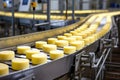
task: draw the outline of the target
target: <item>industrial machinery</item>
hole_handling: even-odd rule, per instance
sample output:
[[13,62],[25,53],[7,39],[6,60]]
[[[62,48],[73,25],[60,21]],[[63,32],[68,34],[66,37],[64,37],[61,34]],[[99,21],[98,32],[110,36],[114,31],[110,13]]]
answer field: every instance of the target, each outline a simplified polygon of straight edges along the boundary
[[[91,15],[79,22],[72,24],[68,26],[55,29],[41,32],[26,34],[27,35],[16,36],[7,38],[3,38],[0,40],[0,44],[3,46],[0,46],[0,51],[7,50],[13,50],[16,52],[16,56],[14,57],[25,58],[26,58],[25,55],[21,55],[17,54],[16,49],[17,51],[16,47],[20,45],[28,45],[32,47],[33,48],[35,48],[35,41],[43,40],[45,41],[50,37],[57,37],[58,35],[62,35],[66,32],[69,32],[78,28],[82,28],[84,24],[87,25],[87,28],[83,28],[83,30],[87,29],[88,28],[92,28],[94,27],[97,35],[95,36],[94,34],[94,40],[89,42],[87,42],[86,38],[82,39],[85,41],[85,46],[75,52],[73,53],[75,54],[66,55],[65,53],[65,56],[59,59],[55,60],[51,60],[49,55],[47,55],[48,59],[47,63],[40,65],[32,65],[31,61],[30,64],[30,68],[28,69],[16,71],[11,68],[11,61],[1,61],[1,62],[6,64],[9,65],[10,72],[8,75],[0,76],[0,80],[41,80],[39,79],[46,80],[50,80],[57,79],[59,80],[59,77],[64,75],[67,74],[70,76],[68,78],[71,80],[79,80],[83,78],[88,78],[92,80],[98,80],[98,79],[102,80],[104,79],[103,74],[104,76],[105,62],[109,55],[110,56],[111,51],[114,46],[115,41],[114,36],[111,35],[115,32],[113,32],[112,29],[114,29],[112,21],[114,21],[112,18],[112,16],[117,15],[120,13],[118,12],[112,13],[107,13],[95,15]],[[63,50],[63,48],[59,48],[58,46],[58,50]],[[96,25],[98,26],[97,28],[94,26],[92,25]],[[41,50],[43,53],[45,52]],[[109,15],[111,16],[106,16]]]

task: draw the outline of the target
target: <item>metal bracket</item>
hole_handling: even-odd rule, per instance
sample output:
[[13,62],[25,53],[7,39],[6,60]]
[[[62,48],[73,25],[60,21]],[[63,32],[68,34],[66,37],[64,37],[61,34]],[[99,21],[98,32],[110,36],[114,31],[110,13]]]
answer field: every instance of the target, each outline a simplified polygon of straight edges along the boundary
[[80,80],[80,70],[81,58],[82,54],[85,54],[87,52],[83,51],[75,55],[74,60],[74,61],[71,71],[72,69],[71,74],[71,79],[69,80]]

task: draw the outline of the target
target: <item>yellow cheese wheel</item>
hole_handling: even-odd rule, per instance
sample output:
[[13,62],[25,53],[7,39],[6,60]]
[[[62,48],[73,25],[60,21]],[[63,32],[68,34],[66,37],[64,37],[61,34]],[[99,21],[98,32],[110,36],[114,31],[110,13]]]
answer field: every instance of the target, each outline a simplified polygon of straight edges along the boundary
[[83,48],[84,46],[84,41],[74,41],[76,42],[71,42],[70,44],[71,46],[75,46],[77,51],[78,50],[79,50]]
[[65,54],[71,54],[75,52],[76,51],[76,47],[74,46],[65,46],[64,49],[63,49]]
[[65,40],[58,40],[57,42],[56,40],[56,44],[58,47],[62,47],[70,45],[69,44],[69,42]]
[[15,70],[21,70],[29,68],[29,60],[27,59],[18,58],[14,58],[12,61],[12,69]]
[[82,36],[83,39],[87,37],[87,34],[83,33],[80,33],[76,35],[78,36]]
[[41,49],[42,49],[44,44],[47,44],[47,42],[43,41],[38,41],[36,42],[35,43],[35,47]]
[[14,51],[0,51],[0,60],[12,60],[15,56],[15,55]]
[[73,35],[77,35],[77,32],[75,31],[71,31],[69,32]]
[[40,53],[42,54],[33,54],[32,57],[32,64],[43,64],[47,62],[47,55],[45,54]]
[[26,58],[31,59],[33,54],[37,54],[41,52],[38,50],[34,50],[36,49],[32,50],[28,50],[25,52],[26,56]]
[[48,38],[48,44],[55,44],[55,43],[57,40],[57,38]]
[[64,36],[69,37],[73,35],[70,33],[64,33]]
[[78,41],[83,39],[82,36],[70,36],[77,39],[75,40],[79,40]]
[[89,45],[91,43],[90,38],[85,38],[84,40],[84,44],[87,45]]
[[66,37],[67,36],[57,36],[58,40],[64,40]]
[[59,50],[53,50],[55,51],[50,51],[50,58],[54,60],[57,59],[64,57],[64,52]]
[[76,41],[76,38],[72,37],[68,37],[64,39],[66,40],[70,43]]
[[9,74],[9,66],[5,64],[1,63],[0,64],[0,75],[5,75]]
[[17,53],[20,54],[25,54],[26,51],[31,49],[31,47],[29,46],[18,46],[17,49]]
[[88,37],[91,43],[92,43],[96,40],[96,36],[94,35]]
[[47,52],[48,53],[53,50],[56,50],[57,48],[57,46],[53,44],[47,44],[43,45],[43,51]]

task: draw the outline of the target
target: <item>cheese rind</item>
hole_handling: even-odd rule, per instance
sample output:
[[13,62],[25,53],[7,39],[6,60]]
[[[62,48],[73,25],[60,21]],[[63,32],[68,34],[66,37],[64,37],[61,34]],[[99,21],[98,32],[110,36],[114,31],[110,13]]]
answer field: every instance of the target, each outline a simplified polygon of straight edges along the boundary
[[45,54],[40,53],[42,54],[33,54],[32,57],[32,64],[43,64],[47,62],[47,55]]
[[0,64],[0,75],[5,75],[9,74],[9,66],[5,64],[1,63]]
[[64,52],[59,50],[53,50],[55,51],[50,51],[50,58],[54,60],[57,59],[64,57]]
[[15,52],[13,51],[0,51],[0,60],[10,60],[14,59],[15,55]]
[[41,49],[44,47],[42,46],[48,43],[44,41],[37,41],[36,43],[35,41],[35,46],[36,48]]
[[12,69],[15,70],[21,70],[29,68],[29,60],[27,59],[18,58],[14,58],[12,61]]
[[64,49],[63,49],[65,54],[71,54],[75,52],[76,51],[76,47],[72,46],[65,46]]
[[17,53],[20,54],[25,54],[26,51],[31,49],[31,47],[29,46],[18,46],[17,49]]

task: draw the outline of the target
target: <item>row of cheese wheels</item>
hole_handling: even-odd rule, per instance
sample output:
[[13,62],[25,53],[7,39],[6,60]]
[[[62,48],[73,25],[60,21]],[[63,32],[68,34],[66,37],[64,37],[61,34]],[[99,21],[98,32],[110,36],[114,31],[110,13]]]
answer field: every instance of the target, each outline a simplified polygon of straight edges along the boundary
[[[72,31],[69,32],[71,33],[64,33],[64,35],[57,36],[57,38],[48,38],[47,42],[45,41],[39,41],[35,42],[35,46],[37,49],[31,49],[31,47],[27,46],[18,46],[17,49],[17,53],[20,54],[25,54],[27,59],[15,58],[15,53],[12,51],[1,51],[0,54],[0,60],[12,60],[12,69],[16,70],[20,70],[24,69],[29,68],[29,59],[31,60],[33,64],[42,64],[47,62],[47,55],[45,54],[40,53],[40,50],[37,50],[40,49],[41,49],[45,52],[49,54],[51,59],[58,59],[64,56],[64,52],[66,54],[71,54],[75,52],[76,50],[80,50],[81,49],[86,45],[88,45],[93,42],[101,36],[105,34],[106,28],[108,31],[108,27],[105,26],[100,32],[96,33],[96,30],[98,26],[98,24],[93,24],[89,26],[88,25],[90,24],[83,24],[81,27],[76,29]],[[0,75],[4,74],[8,74],[9,73],[8,66],[6,64],[0,63]],[[57,46],[63,48],[63,52],[62,50],[57,50]],[[97,36],[100,35],[99,37]]]
[[[44,63],[47,62],[47,55],[46,54],[37,54],[41,52],[38,50],[37,49],[35,50],[35,49],[34,50],[31,50],[31,47],[28,46],[19,46],[17,47],[17,52],[18,54],[26,54],[26,58],[28,58],[28,59],[20,59],[20,58],[15,58],[15,54],[14,51],[2,51],[0,52],[0,60],[12,60],[12,69],[14,69],[14,70],[22,70],[23,69],[29,68],[29,60],[28,59],[31,59],[31,60],[33,64],[41,64],[41,63]],[[66,52],[67,54],[74,53],[76,51],[76,47],[73,46],[66,46],[67,45],[69,44],[68,41],[65,41],[64,38],[70,37],[73,34],[73,35],[76,35],[77,32],[74,31],[71,31],[71,34],[67,34],[66,32],[64,35],[66,36],[58,36],[58,39],[62,41],[59,41],[57,43],[59,47],[64,47],[64,52],[63,51],[56,50],[56,45],[51,45],[51,44],[47,45],[47,42],[44,41],[37,41],[35,45],[36,45],[36,48],[44,49],[45,52],[50,52],[52,54],[50,55],[52,59],[56,59],[64,56],[64,52]],[[2,63],[0,63],[0,75],[4,75],[9,73],[9,68],[8,65]],[[55,41],[54,40],[57,40],[55,38],[50,38],[48,39],[48,43],[53,43],[54,44]],[[82,27],[76,30],[77,31],[78,30],[78,32],[85,30],[87,28],[87,25],[84,25],[85,27]],[[81,36],[73,36],[74,38],[73,39],[76,38],[76,40],[81,40],[82,38]],[[69,41],[71,40],[68,38]],[[44,45],[44,48],[43,48],[43,45]],[[49,51],[52,50],[51,52]],[[44,45],[45,43],[46,45]],[[64,47],[65,45],[66,47]],[[61,42],[62,42],[62,45]],[[84,44],[83,44],[84,47]],[[53,48],[51,49],[51,48]],[[77,49],[79,49],[77,48]],[[58,53],[56,54],[56,53]],[[33,55],[33,54],[35,54]],[[80,44],[81,45],[81,44]],[[53,50],[54,50],[54,51]]]

